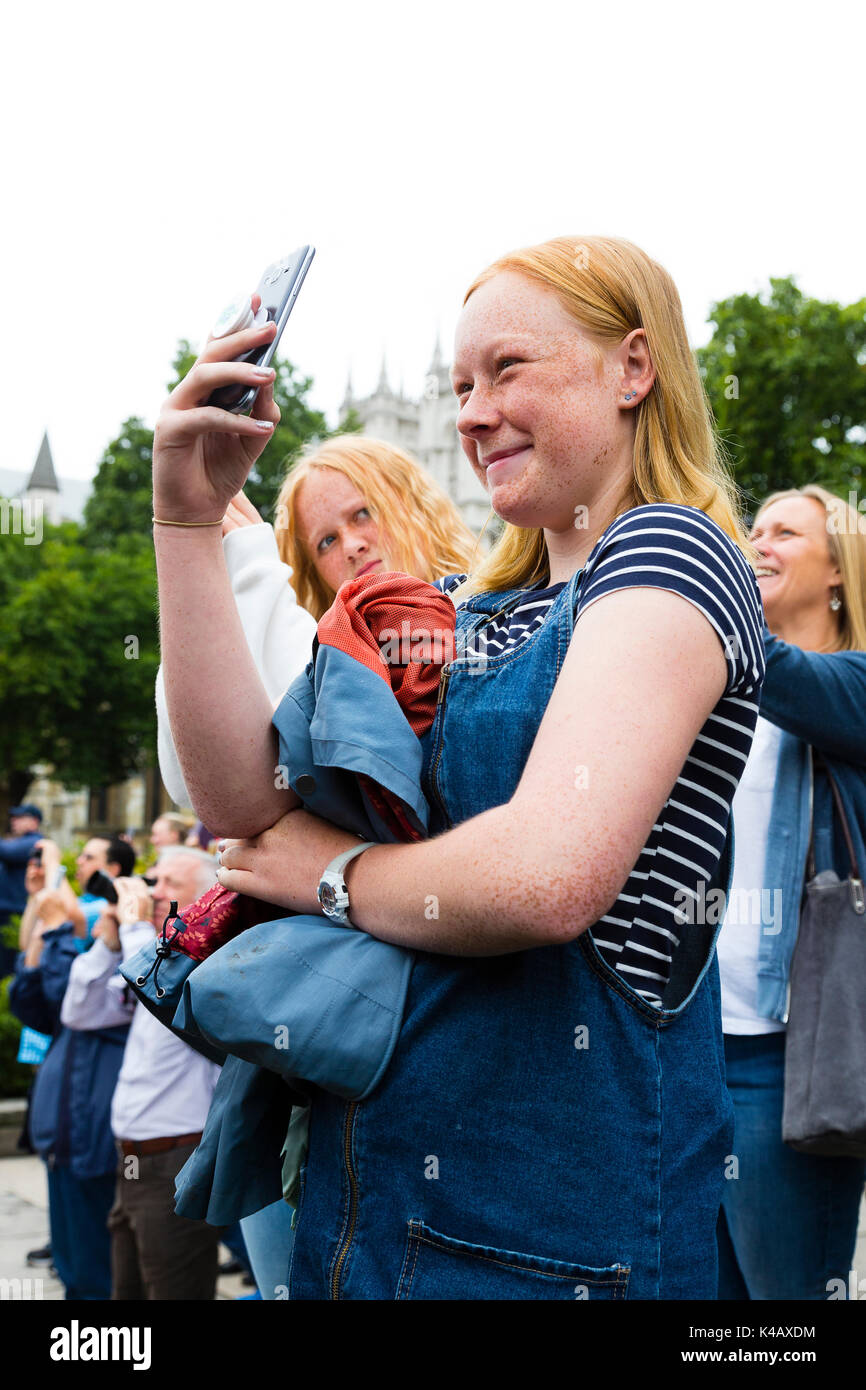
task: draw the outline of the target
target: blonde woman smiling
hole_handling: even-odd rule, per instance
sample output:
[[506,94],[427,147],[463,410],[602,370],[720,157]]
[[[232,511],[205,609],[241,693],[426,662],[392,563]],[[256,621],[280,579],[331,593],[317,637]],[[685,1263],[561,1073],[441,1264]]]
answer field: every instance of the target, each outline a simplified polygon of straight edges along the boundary
[[[850,869],[842,826],[824,772],[813,774],[811,748],[820,754],[839,786],[862,874],[866,865],[866,519],[825,488],[814,485],[773,494],[760,506],[750,535],[758,551],[757,573],[766,619],[767,672],[753,749],[733,803],[737,852],[731,904],[718,942],[728,1083],[737,1114],[733,1148],[739,1163],[737,1180],[725,1183],[720,1227],[720,1299],[826,1299],[833,1288],[846,1288],[855,1246],[866,1161],[851,1156],[820,1156],[797,1151],[782,1142],[788,982],[797,935],[813,812],[817,871],[833,868],[845,879]],[[735,904],[755,903],[755,889],[772,912],[736,911]]]

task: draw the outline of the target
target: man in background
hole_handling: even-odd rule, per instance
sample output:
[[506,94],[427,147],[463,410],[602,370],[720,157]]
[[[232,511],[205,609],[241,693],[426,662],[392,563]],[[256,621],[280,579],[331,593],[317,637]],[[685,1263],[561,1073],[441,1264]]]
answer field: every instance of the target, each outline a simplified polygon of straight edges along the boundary
[[0,839],[0,926],[8,924],[11,915],[23,913],[28,897],[25,882],[27,864],[41,835],[42,812],[37,806],[29,803],[12,807],[9,813],[10,837]]

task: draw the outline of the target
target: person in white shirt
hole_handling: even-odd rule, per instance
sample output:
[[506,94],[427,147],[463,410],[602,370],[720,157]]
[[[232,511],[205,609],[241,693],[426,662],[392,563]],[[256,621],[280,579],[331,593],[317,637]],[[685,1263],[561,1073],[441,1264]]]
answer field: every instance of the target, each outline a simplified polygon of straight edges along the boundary
[[[174,1178],[199,1142],[220,1068],[187,1046],[143,1007],[135,1007],[111,1108],[111,1121],[119,1156],[115,1201],[108,1220],[112,1243],[112,1300],[212,1300],[215,1295],[219,1230],[202,1221],[188,1221],[174,1212]],[[100,917],[98,942],[74,964],[60,1019],[70,1027],[105,1027],[130,1018],[124,982],[117,972],[118,963],[136,953],[163,923],[173,900],[181,911],[215,883],[215,860],[200,851],[181,846],[164,850],[156,867],[152,901],[148,903],[146,885],[138,879],[118,881],[119,906]]]

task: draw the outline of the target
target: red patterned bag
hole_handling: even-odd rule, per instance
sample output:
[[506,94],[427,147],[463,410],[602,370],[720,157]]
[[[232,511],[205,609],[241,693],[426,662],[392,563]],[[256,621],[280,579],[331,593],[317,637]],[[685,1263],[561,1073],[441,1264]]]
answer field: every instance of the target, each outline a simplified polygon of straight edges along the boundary
[[276,919],[286,915],[285,908],[243,895],[216,884],[173,920],[175,935],[166,938],[166,928],[162,929],[166,945],[200,962],[247,928],[262,922]]

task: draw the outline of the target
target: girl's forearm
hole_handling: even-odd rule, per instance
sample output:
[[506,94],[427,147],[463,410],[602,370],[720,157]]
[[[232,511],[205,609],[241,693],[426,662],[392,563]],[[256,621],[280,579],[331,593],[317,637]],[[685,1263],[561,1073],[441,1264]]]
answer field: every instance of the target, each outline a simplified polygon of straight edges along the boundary
[[383,941],[445,954],[479,956],[504,954],[572,939],[601,916],[598,877],[575,873],[574,855],[561,857],[551,839],[533,832],[511,804],[486,811],[437,838],[417,844],[375,847],[350,862],[344,874],[350,897],[350,919],[354,925]]
[[277,738],[271,722],[272,709],[247,644],[231,589],[218,527],[187,528],[156,525],[154,531],[159,588],[161,648],[169,720],[186,787],[197,815],[214,833],[240,838],[257,834],[300,803],[294,793],[277,787]]

